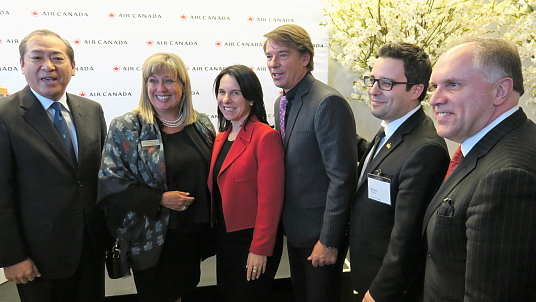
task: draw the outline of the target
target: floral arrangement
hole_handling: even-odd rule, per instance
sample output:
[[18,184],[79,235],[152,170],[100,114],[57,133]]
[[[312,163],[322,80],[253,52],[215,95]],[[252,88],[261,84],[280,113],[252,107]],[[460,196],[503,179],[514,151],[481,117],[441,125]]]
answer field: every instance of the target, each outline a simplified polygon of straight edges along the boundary
[[460,0],[412,0],[408,1],[382,0],[325,0],[326,25],[330,33],[331,56],[337,61],[354,72],[358,80],[354,81],[351,99],[366,101],[366,88],[361,79],[370,72],[374,63],[376,49],[387,42],[403,41],[419,45],[428,52],[433,65],[449,43],[465,35],[501,34],[519,45],[520,53],[527,64],[531,62],[531,66],[525,68],[525,84],[532,89],[530,102],[536,104],[536,61],[535,57],[536,43],[533,31],[536,27],[535,0],[508,1]]

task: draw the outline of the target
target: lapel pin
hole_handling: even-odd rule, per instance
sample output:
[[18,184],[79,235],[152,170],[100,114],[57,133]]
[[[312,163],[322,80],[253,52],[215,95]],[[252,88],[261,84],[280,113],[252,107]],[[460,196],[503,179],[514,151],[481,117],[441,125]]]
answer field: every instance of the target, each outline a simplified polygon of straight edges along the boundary
[[387,143],[386,146],[389,150],[391,147],[391,143]]

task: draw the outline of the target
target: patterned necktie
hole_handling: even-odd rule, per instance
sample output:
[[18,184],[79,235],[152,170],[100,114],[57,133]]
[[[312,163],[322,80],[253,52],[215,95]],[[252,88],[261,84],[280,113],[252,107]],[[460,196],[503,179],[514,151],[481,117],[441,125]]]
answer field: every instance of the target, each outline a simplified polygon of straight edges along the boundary
[[61,111],[62,104],[56,100],[51,106],[55,109],[54,120],[54,125],[62,141],[65,148],[69,154],[74,163],[77,162],[74,148],[70,132],[64,117]]
[[447,172],[445,176],[444,181],[448,180],[447,179],[456,168],[463,159],[464,158],[463,154],[461,150],[461,145],[459,145],[455,151],[451,159]]
[[279,112],[280,126],[280,131],[282,138],[283,140],[285,136],[285,121],[286,109],[288,101],[286,97],[287,96],[282,96],[280,100]]

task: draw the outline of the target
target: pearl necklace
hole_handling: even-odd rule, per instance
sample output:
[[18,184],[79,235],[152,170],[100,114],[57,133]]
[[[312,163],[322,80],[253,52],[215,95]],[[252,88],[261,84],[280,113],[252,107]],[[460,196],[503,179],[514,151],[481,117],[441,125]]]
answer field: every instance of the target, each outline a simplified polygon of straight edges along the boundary
[[169,121],[158,116],[159,120],[161,121],[164,126],[172,128],[176,128],[181,126],[182,125],[182,121],[180,121],[182,118],[182,114],[178,119],[173,121]]

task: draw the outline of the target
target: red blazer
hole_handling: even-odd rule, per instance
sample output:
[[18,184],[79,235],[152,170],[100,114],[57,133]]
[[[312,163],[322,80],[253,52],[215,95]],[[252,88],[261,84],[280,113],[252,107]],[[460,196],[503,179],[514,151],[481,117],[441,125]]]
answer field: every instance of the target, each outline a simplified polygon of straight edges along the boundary
[[[249,251],[257,255],[272,256],[276,235],[282,210],[284,195],[284,156],[281,137],[278,131],[263,123],[253,116],[247,124],[241,129],[224,161],[217,179],[218,184],[222,198],[222,205],[227,231],[231,232],[250,228],[254,228],[253,239]],[[213,173],[214,165],[224,143],[228,137],[231,127],[226,131],[217,135],[214,145],[208,180],[208,185],[212,193],[213,187]]]

